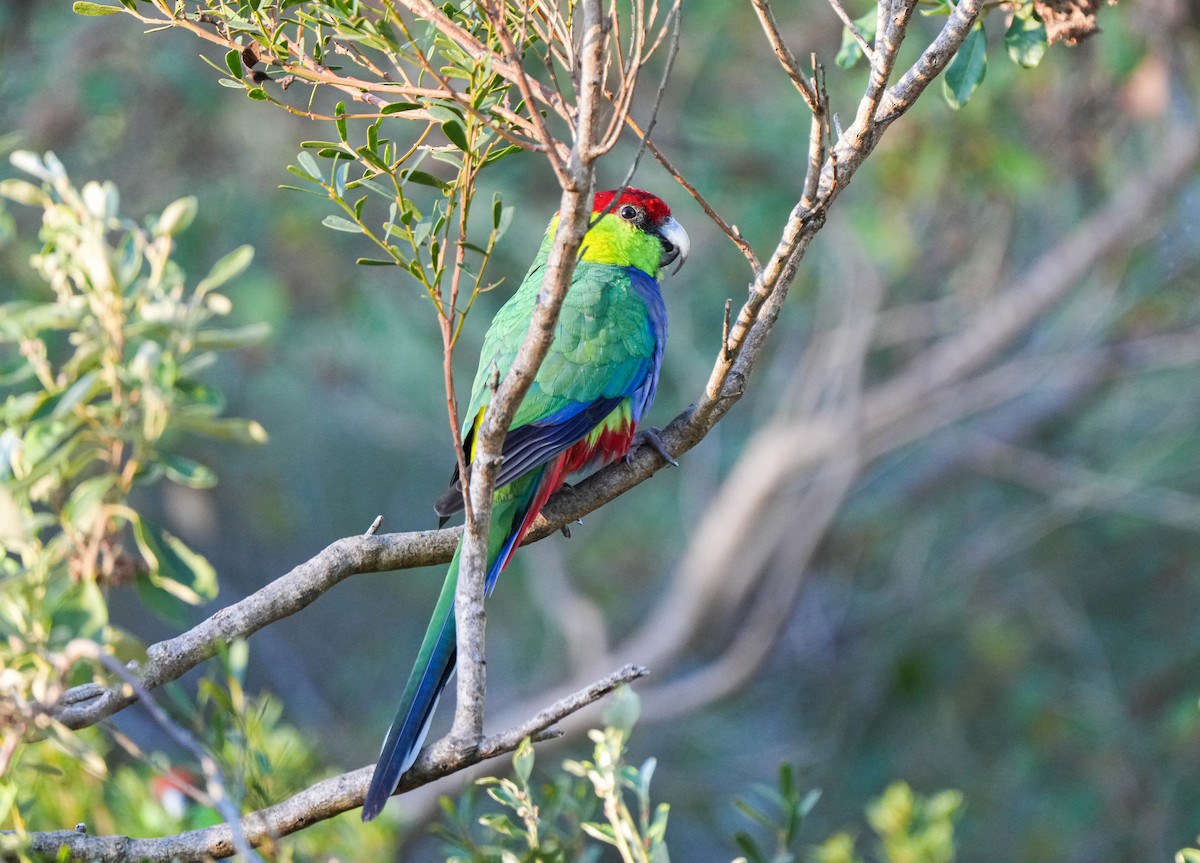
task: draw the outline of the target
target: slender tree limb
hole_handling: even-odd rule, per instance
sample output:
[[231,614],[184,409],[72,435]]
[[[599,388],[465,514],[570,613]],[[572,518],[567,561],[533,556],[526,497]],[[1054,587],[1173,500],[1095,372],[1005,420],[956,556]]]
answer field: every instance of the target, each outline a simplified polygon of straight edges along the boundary
[[[811,112],[815,114],[819,112],[819,106],[816,86],[803,73],[795,56],[783,40],[773,13],[767,0],[751,0],[756,14],[772,48],[784,70],[808,106]],[[854,28],[866,55],[871,57],[871,51],[856,28]],[[836,9],[840,9],[835,0],[829,0],[834,4]]]
[[[400,790],[407,790],[457,772],[471,765],[515,750],[523,739],[555,736],[552,726],[619,687],[647,675],[646,668],[628,665],[572,693],[503,732],[478,740],[473,746],[461,747],[445,740],[423,750],[420,757],[401,782]],[[225,824],[162,838],[142,839],[119,836],[93,836],[69,830],[30,834],[28,853],[51,859],[127,863],[131,860],[189,863],[231,857],[237,850],[230,825]],[[250,845],[255,847],[362,805],[373,768],[368,766],[320,782],[284,801],[241,818],[240,827]]]
[[[153,689],[176,678],[215,655],[222,645],[248,637],[273,622],[300,611],[345,578],[358,573],[379,572],[443,563],[449,559],[461,533],[461,528],[440,531],[356,536],[336,541],[314,557],[245,598],[214,613],[211,617],[178,636],[149,646],[145,664],[133,668],[144,688]],[[67,691],[54,715],[69,728],[87,727],[134,702],[136,696],[120,687],[108,688],[90,684]]]

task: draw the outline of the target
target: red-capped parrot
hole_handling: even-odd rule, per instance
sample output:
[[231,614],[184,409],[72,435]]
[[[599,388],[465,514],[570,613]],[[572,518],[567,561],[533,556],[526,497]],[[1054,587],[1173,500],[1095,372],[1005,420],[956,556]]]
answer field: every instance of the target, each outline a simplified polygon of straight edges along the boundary
[[[504,442],[489,536],[485,594],[489,594],[541,508],[570,474],[590,470],[623,457],[630,449],[636,426],[655,396],[667,330],[666,312],[657,279],[661,269],[678,259],[680,267],[689,249],[689,237],[662,200],[647,192],[632,188],[595,194],[592,225],[585,237],[549,352],[518,409]],[[418,755],[440,694],[453,674],[456,656],[454,602],[459,565],[456,551],[395,718],[387,734],[362,809],[364,822],[376,817]],[[493,392],[493,381],[507,373],[528,330],[558,224],[557,214],[551,221],[531,269],[514,295],[500,309],[486,334],[464,424],[462,443],[468,464],[474,454],[474,439]],[[443,518],[463,508],[461,482],[456,473],[451,487],[434,506]]]

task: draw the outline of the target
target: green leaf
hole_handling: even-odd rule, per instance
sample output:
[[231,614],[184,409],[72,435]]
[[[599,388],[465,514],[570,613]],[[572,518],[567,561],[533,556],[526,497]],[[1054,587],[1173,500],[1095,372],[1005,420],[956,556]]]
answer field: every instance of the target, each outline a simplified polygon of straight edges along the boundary
[[268,440],[267,432],[257,421],[239,418],[215,418],[203,415],[194,415],[190,413],[181,413],[173,417],[172,425],[176,427],[215,438],[247,444],[261,444]]
[[159,236],[172,236],[185,230],[193,221],[198,209],[197,199],[193,196],[188,196],[174,201],[164,209],[154,228],[154,235]]
[[619,730],[627,734],[634,727],[640,715],[640,698],[629,686],[621,685],[610,699],[602,714],[605,725]]
[[350,163],[344,160],[335,164],[331,177],[331,184],[338,198],[344,198],[346,189],[346,185]]
[[301,168],[308,173],[310,177],[317,180],[321,180],[323,175],[315,160],[309,153],[302,151],[297,158]]
[[247,95],[251,100],[264,101],[268,99],[268,95],[264,89],[260,87],[256,87],[247,91]]
[[521,741],[513,757],[514,772],[523,787],[527,787],[529,778],[533,767],[535,758],[533,748],[528,737]]
[[460,150],[464,152],[470,152],[469,146],[465,132],[460,122],[456,120],[448,120],[442,124],[442,130],[448,140]]
[[224,329],[208,329],[199,331],[194,338],[194,344],[197,349],[210,350],[237,349],[259,345],[271,335],[271,326],[264,321],[239,327]]
[[383,107],[380,111],[380,115],[388,115],[411,111],[423,107],[419,103],[403,102],[393,102]]
[[79,15],[93,17],[115,14],[122,12],[122,8],[107,6],[92,2],[83,2],[83,0],[78,0],[72,4],[72,11]]
[[396,265],[396,261],[392,260],[387,260],[363,258],[356,258],[356,264],[366,266],[391,266]]
[[447,183],[433,175],[423,171],[414,169],[403,172],[402,179],[405,181],[437,188],[444,191],[450,187]]
[[244,682],[249,656],[249,644],[245,638],[237,638],[226,646],[222,653],[230,677],[234,678],[239,684]]
[[789,799],[793,797],[795,793],[795,781],[793,765],[789,762],[784,761],[780,766],[779,771],[779,788],[784,797]]
[[346,143],[347,139],[347,125],[344,117],[345,111],[345,105],[344,101],[339,101],[336,105],[334,113],[335,117],[335,124],[338,136],[342,143]]
[[774,830],[776,826],[774,819],[761,812],[745,801],[741,799],[734,799],[734,806],[745,815],[762,826],[769,830]]
[[586,833],[594,838],[611,845],[617,845],[616,834],[614,828],[608,824],[601,824],[593,822],[585,822],[580,825],[581,829]]
[[[846,69],[853,67],[864,55],[860,46],[852,31],[847,27],[843,27],[841,46],[835,60],[836,66]],[[875,39],[878,20],[878,11],[873,7],[871,10],[852,21],[869,44]]]
[[964,106],[984,79],[986,74],[986,38],[982,25],[977,23],[968,35],[946,70],[943,82],[943,94],[950,107],[956,110]]
[[499,160],[513,154],[524,151],[522,147],[515,145],[510,145],[505,147],[495,150],[488,154],[484,161],[484,165],[490,165]]
[[85,479],[76,486],[62,509],[61,514],[63,520],[81,534],[91,533],[95,525],[95,518],[99,511],[99,507],[106,497],[117,485],[117,477],[109,472]]
[[768,859],[751,836],[744,832],[736,832],[733,837],[735,842],[751,863],[766,863]]
[[243,79],[244,73],[239,49],[231,49],[225,55],[225,63],[231,74],[239,80]]
[[65,417],[79,404],[87,403],[103,386],[99,379],[99,370],[93,370],[83,375],[70,386],[58,399],[51,413],[51,417],[58,419]]
[[328,215],[322,222],[323,225],[331,229],[350,233],[362,233],[363,230],[361,225],[347,219],[334,215]]
[[208,467],[189,458],[179,455],[163,453],[159,457],[167,477],[177,484],[196,489],[204,489],[214,487],[217,482],[216,474]]
[[489,813],[479,817],[479,823],[484,826],[497,833],[512,838],[517,838],[521,835],[519,831],[509,818],[502,814],[498,813]]
[[219,286],[238,276],[249,266],[254,256],[254,249],[248,245],[243,245],[218,260],[204,279],[197,285],[196,293],[202,294]]
[[32,206],[42,206],[48,199],[47,193],[37,186],[24,180],[14,179],[8,179],[0,182],[0,196],[21,204]]
[[134,536],[138,547],[150,570],[148,576],[153,584],[186,603],[196,605],[214,598],[217,593],[217,580],[215,571],[207,559],[187,546],[184,542],[169,532],[153,525],[143,518],[133,520]]
[[1013,62],[1025,68],[1034,68],[1040,63],[1048,47],[1047,32],[1044,24],[1030,8],[1028,14],[1016,14],[1005,34],[1005,43],[1008,55]]

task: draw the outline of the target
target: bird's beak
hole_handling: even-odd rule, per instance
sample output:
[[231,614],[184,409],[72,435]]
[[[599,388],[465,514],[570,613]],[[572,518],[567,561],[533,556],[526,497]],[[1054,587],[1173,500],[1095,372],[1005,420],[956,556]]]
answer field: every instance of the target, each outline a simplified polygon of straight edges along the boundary
[[669,217],[659,226],[656,232],[663,246],[663,251],[660,260],[660,267],[665,267],[678,259],[678,264],[673,272],[678,272],[686,259],[690,248],[690,238],[682,226],[673,217]]

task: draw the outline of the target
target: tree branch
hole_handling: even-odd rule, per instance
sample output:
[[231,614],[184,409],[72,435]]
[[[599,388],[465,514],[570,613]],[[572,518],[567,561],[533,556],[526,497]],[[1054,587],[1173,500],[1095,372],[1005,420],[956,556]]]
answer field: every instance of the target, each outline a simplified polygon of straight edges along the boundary
[[[224,824],[162,838],[145,839],[116,836],[92,836],[68,830],[29,834],[28,853],[50,859],[126,863],[131,860],[190,863],[229,857],[237,851],[229,824]],[[515,749],[524,738],[544,739],[555,735],[551,726],[617,688],[645,676],[647,669],[629,664],[615,672],[560,699],[528,719],[503,732],[482,739],[466,749],[445,740],[425,749],[400,784],[401,791],[414,788]],[[240,828],[249,844],[255,847],[361,805],[374,767],[368,766],[321,781],[284,801],[241,818]]]

